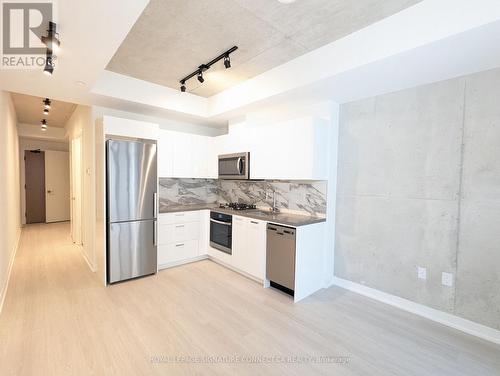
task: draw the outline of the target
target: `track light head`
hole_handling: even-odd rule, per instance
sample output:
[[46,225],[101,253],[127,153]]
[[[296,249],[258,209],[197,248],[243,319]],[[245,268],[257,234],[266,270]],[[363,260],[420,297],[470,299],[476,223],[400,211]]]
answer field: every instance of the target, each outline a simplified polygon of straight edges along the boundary
[[57,28],[56,23],[52,22],[49,22],[49,28],[47,31],[47,36],[43,36],[42,35],[41,40],[47,47],[51,52],[57,53],[59,49],[60,45],[59,34],[56,32]]
[[53,73],[54,69],[54,65],[51,51],[47,49],[45,66],[44,70],[44,74],[51,76]]
[[228,55],[224,57],[224,65],[226,69],[227,69],[231,68],[231,64],[229,55]]
[[179,82],[181,83],[180,91],[181,89],[181,92],[185,92],[186,90],[185,81],[183,80]]
[[49,110],[51,107],[51,102],[49,98],[45,98],[43,101],[44,109]]
[[49,110],[48,109],[44,109],[43,112],[44,115],[49,115]]
[[197,78],[200,83],[203,83],[205,81],[203,77],[203,73],[200,71],[198,74]]
[[46,131],[47,129],[47,124],[46,119],[42,119],[41,124],[41,129],[42,131]]

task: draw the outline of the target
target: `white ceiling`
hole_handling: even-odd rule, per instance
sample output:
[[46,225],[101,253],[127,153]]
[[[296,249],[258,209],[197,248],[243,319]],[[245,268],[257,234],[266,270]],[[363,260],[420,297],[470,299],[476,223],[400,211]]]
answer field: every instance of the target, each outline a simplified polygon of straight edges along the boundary
[[107,66],[108,70],[175,89],[179,89],[179,80],[216,56],[235,45],[240,48],[231,55],[232,69],[226,70],[221,62],[205,73],[205,83],[201,84],[194,78],[188,81],[187,87],[189,92],[206,98],[324,45],[341,38],[417,3],[422,0],[299,0],[288,5],[274,0],[151,0]]
[[46,119],[49,127],[54,127],[63,128],[75,109],[76,108],[76,104],[55,100],[51,100],[51,107],[49,111],[49,115],[44,115],[43,112],[44,107],[42,102],[45,98],[21,94],[15,93],[11,93],[12,98],[16,112],[18,123],[31,124],[39,125],[42,119]]

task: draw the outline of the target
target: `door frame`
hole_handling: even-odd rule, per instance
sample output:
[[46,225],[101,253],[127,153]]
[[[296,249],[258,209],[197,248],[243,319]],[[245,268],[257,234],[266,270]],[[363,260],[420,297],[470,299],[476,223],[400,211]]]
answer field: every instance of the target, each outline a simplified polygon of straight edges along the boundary
[[82,141],[82,137],[81,135],[71,140],[70,149],[70,172],[71,176],[70,180],[71,186],[70,185],[71,203],[71,234],[73,242],[78,245],[83,245],[83,209],[82,205],[83,199],[83,164]]

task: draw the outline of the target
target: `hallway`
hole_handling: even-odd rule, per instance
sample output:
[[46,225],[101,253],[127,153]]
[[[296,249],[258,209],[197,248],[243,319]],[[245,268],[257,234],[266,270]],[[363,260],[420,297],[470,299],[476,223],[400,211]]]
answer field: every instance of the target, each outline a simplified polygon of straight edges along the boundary
[[[23,228],[20,248],[17,255],[3,312],[0,316],[0,362],[2,375],[148,375],[182,374],[275,375],[331,374],[342,375],[496,375],[500,373],[499,347],[460,332],[338,288],[324,290],[296,305],[292,304],[287,296],[270,289],[262,289],[260,285],[210,261],[204,261],[162,271],[158,275],[107,287],[100,285],[96,276],[91,273],[78,248],[71,243],[68,223],[33,225]],[[335,363],[289,363],[279,362],[249,363],[232,361],[234,356],[334,356]],[[223,362],[202,363],[169,360],[172,356],[225,357]]]

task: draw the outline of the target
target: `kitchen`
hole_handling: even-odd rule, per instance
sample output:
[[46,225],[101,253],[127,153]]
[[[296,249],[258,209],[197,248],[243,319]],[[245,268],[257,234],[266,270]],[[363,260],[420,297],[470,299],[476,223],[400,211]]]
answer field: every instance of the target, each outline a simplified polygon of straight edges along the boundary
[[[103,129],[108,163],[106,169],[108,219],[106,253],[106,283],[114,283],[149,274],[186,263],[209,259],[252,279],[266,287],[273,287],[285,292],[297,302],[324,287],[328,282],[325,271],[327,199],[329,164],[325,159],[328,154],[328,122],[323,118],[309,116],[278,122],[272,127],[253,126],[250,130],[242,124],[234,124],[227,135],[211,137],[184,134],[155,128],[155,124],[143,124],[113,117],[103,117]],[[132,219],[137,220],[156,219],[153,229],[119,230],[120,223]],[[127,205],[144,209],[145,203],[134,203],[141,197],[150,197],[151,210],[157,210],[145,218],[131,216]],[[262,140],[265,135],[261,132],[289,135],[281,138],[281,143],[273,148],[273,157]],[[294,146],[301,143],[307,133],[315,141],[298,156],[292,153]],[[130,230],[151,239],[147,252],[137,245],[144,245],[146,240],[128,241],[140,235],[131,235]],[[137,138],[142,130],[145,137],[138,141],[124,139],[132,125]],[[139,179],[131,181],[128,173],[118,174],[119,170],[137,171]],[[150,252],[148,257],[133,258],[133,256]],[[123,219],[112,213],[125,212]],[[148,141],[144,140],[148,135],[158,135]],[[130,190],[116,189],[129,184]],[[148,165],[139,165],[143,160],[151,161]],[[273,179],[275,171],[279,171],[278,177]],[[138,260],[126,264],[123,260]],[[289,164],[289,168],[282,168],[283,164]],[[158,187],[153,187],[158,179]]]

